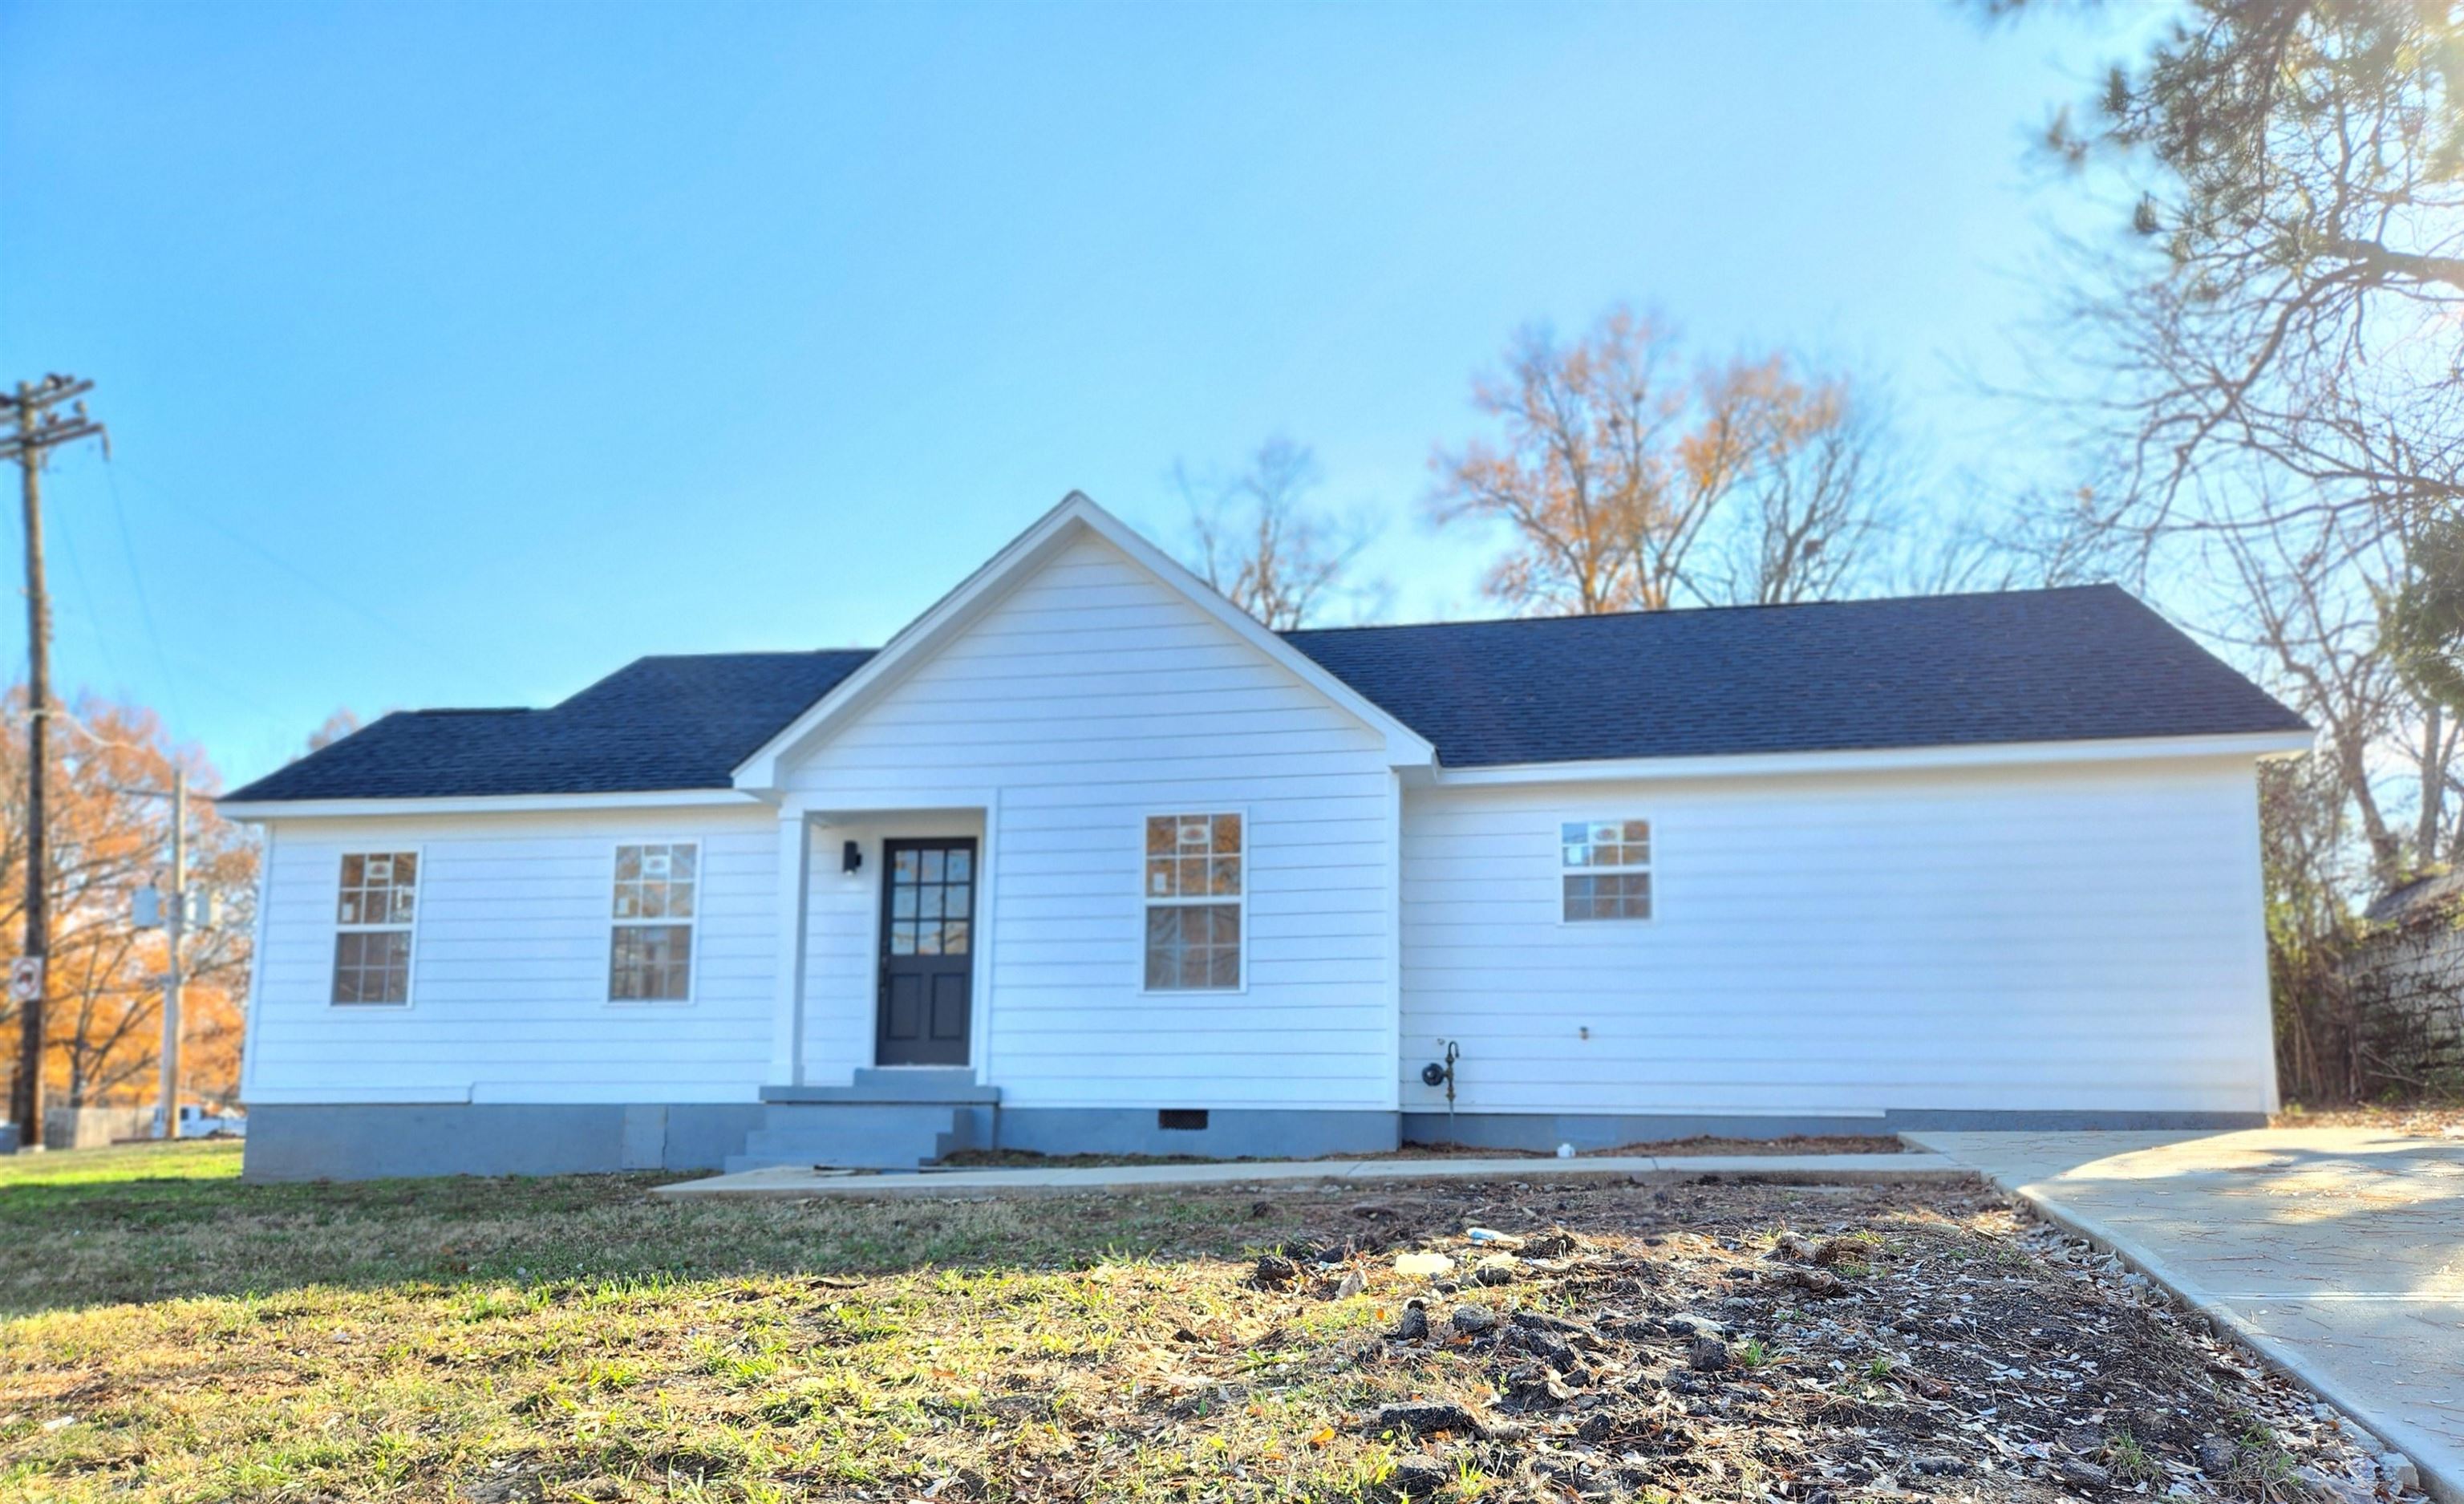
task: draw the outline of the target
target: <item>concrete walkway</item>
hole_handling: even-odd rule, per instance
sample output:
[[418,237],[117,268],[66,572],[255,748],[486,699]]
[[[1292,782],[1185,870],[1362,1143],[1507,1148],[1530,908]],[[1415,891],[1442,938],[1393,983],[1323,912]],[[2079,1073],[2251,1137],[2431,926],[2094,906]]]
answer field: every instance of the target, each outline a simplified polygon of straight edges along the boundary
[[1907,1133],[1907,1141],[1970,1166],[2057,1221],[2116,1251],[2414,1461],[2428,1489],[2454,1504],[2464,1504],[2464,1139],[2423,1139],[2369,1129],[2293,1129],[2222,1133]]
[[1564,1182],[1591,1177],[1672,1182],[1712,1174],[1780,1183],[1847,1183],[1966,1178],[1973,1172],[1932,1153],[1685,1157],[1581,1157],[1571,1159],[1420,1159],[1237,1161],[1098,1167],[1008,1168],[869,1174],[788,1166],[756,1170],[658,1186],[650,1194],[672,1201],[715,1198],[807,1199],[821,1197],[897,1198],[1009,1195],[1081,1195],[1218,1186],[1301,1188],[1441,1180],[1499,1180]]

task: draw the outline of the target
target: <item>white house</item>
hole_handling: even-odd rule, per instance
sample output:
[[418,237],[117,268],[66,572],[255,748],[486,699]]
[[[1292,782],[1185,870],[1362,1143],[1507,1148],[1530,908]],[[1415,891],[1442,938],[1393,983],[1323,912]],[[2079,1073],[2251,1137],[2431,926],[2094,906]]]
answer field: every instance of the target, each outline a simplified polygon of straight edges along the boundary
[[1401,1140],[1598,1145],[1699,1131],[1755,1134],[1947,1125],[2251,1123],[2275,1106],[2254,766],[2309,742],[2303,722],[2122,591],[2108,586],[1843,604],[1271,633],[1089,500],[1072,495],[879,651],[646,658],[550,709],[398,713],[227,798],[224,812],[263,824],[267,848],[244,1082],[253,1177],[307,1177],[804,1162],[907,1165],[960,1146],[1251,1155],[1388,1149]]

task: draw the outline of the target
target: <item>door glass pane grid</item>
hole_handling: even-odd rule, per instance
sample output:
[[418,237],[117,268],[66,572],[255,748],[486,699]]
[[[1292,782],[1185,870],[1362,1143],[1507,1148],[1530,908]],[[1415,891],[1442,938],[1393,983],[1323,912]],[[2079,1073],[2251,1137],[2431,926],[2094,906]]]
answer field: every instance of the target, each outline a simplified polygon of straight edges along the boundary
[[967,848],[902,849],[892,854],[890,890],[889,950],[894,956],[964,956],[970,953],[973,851]]

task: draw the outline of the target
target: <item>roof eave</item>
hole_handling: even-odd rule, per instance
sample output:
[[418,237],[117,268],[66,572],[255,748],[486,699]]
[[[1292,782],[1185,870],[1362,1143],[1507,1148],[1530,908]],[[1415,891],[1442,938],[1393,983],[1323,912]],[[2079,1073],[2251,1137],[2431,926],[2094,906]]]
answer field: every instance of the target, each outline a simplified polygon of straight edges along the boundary
[[2279,758],[2310,751],[2315,734],[2303,729],[2217,735],[1967,744],[1489,764],[1436,768],[1426,781],[1439,786],[1765,777],[1806,774],[2095,763],[2202,758]]
[[743,789],[707,788],[401,797],[364,797],[225,801],[216,804],[217,812],[227,818],[256,824],[275,819],[350,818],[667,808],[763,807],[768,802]]

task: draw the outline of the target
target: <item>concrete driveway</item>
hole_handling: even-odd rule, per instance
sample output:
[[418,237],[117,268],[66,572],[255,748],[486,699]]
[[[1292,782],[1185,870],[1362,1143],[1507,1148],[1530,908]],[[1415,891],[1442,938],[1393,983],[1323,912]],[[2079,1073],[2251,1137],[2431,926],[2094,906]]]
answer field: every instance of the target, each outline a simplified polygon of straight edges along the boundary
[[2426,1139],[2379,1130],[2321,1128],[2224,1133],[1909,1133],[1907,1140],[1972,1167],[2057,1220],[2106,1245],[2220,1322],[2413,1461],[2432,1493],[2464,1504],[2464,1139]]

